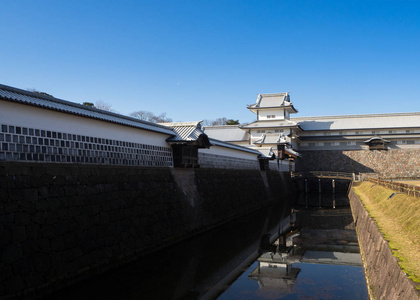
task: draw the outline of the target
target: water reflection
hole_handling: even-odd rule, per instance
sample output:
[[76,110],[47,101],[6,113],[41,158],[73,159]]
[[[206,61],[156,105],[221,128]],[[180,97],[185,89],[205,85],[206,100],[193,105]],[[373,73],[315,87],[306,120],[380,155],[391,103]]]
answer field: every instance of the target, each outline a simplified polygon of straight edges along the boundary
[[[90,299],[205,299],[305,299],[368,299],[363,270],[359,263],[355,263],[358,249],[350,210],[346,204],[346,195],[322,195],[320,200],[318,193],[313,196],[309,193],[294,199],[295,205],[292,215],[291,201],[283,201],[252,214],[231,222],[199,236],[143,258],[124,266],[61,290],[45,299],[51,300]],[[338,251],[343,248],[356,250],[345,253]],[[330,204],[336,199],[337,208],[333,209]],[[295,224],[295,229],[286,231],[291,223]],[[327,252],[318,250],[331,250]]]
[[90,299],[211,299],[216,297],[248,267],[258,256],[258,250],[262,236],[274,236],[289,226],[291,202],[283,200],[278,203],[224,225],[190,240],[138,260],[130,264],[97,276],[61,290],[45,299],[53,300]]
[[[270,247],[266,247],[254,264],[241,275],[218,299],[226,300],[235,299],[369,299],[353,221],[349,207],[345,205],[347,195],[315,195],[308,193],[302,198],[308,202],[301,204],[302,197],[298,197],[294,210],[296,217],[295,223],[296,229],[283,235]],[[330,203],[331,200],[340,199],[342,205],[338,208],[331,207],[327,208],[307,205],[319,200],[320,196],[320,203]]]

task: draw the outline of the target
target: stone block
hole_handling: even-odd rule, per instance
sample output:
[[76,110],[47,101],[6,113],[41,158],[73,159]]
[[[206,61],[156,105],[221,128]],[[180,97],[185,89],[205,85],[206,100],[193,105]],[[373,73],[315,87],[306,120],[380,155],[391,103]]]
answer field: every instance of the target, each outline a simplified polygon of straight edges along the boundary
[[23,257],[23,255],[21,247],[15,244],[10,244],[3,247],[2,256],[2,261],[5,266],[10,265]]
[[0,228],[0,248],[4,247],[6,245],[10,244],[12,240],[11,236],[12,237],[10,228]]
[[25,285],[22,276],[17,274],[10,277],[5,280],[6,293],[12,295],[23,290],[25,287]]
[[29,213],[23,212],[16,212],[14,215],[14,224],[18,226],[24,225],[28,225],[32,224],[31,216]]
[[26,240],[26,233],[25,226],[20,225],[18,226],[14,226],[12,229],[12,243],[17,244],[18,244]]

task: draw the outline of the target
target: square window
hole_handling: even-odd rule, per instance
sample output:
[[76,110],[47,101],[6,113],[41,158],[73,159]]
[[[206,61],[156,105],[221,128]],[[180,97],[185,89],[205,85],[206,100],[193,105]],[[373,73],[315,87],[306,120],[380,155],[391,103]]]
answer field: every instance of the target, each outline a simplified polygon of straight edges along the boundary
[[8,132],[7,127],[7,125],[3,125],[1,126],[2,130],[3,133],[7,133]]
[[33,136],[34,134],[34,129],[31,128],[27,131],[29,131],[29,135]]
[[48,138],[51,138],[52,134],[51,131],[47,131],[46,134]]
[[39,138],[40,134],[40,130],[39,129],[35,129],[35,136],[38,136]]
[[52,132],[52,136],[53,138],[57,138],[57,133],[56,132]]
[[16,134],[21,134],[22,132],[22,128],[20,127],[16,127],[15,130],[16,130]]
[[45,130],[41,130],[41,136],[44,137],[46,136],[46,131]]
[[9,126],[9,133],[15,133],[15,127],[13,126]]
[[0,133],[0,141],[4,141],[5,138],[3,133]]

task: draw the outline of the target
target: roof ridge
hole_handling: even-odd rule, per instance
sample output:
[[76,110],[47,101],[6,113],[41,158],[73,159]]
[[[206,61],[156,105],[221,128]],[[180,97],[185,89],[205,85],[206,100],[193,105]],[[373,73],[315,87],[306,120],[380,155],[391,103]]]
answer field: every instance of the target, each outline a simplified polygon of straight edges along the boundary
[[339,115],[319,116],[298,117],[292,117],[289,119],[300,120],[306,120],[327,119],[333,119],[337,118],[341,119],[350,118],[373,117],[397,116],[411,116],[420,115],[420,112],[405,112],[401,113],[384,113],[368,114],[364,114],[344,115]]
[[[89,107],[78,103],[65,100],[51,96],[49,96],[29,91],[9,86],[0,84],[0,90],[2,90],[40,99],[55,103],[57,103],[80,109],[114,117],[143,124],[154,127],[156,127],[169,130],[164,126],[159,124],[138,119],[128,116],[96,108]],[[25,101],[8,97],[4,97],[19,102],[25,102]],[[38,105],[31,103],[27,103],[28,105],[39,106],[43,105]],[[45,105],[47,108],[52,109],[46,105]],[[89,116],[87,117],[94,118]]]

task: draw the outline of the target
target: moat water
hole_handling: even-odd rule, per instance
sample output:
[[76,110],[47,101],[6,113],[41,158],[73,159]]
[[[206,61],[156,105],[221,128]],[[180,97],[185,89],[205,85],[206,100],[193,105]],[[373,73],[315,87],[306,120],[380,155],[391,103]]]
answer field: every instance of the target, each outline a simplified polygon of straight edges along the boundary
[[[199,236],[143,258],[130,264],[97,276],[63,289],[47,298],[61,300],[82,299],[368,299],[365,277],[354,240],[343,237],[337,238],[337,231],[344,230],[346,235],[351,234],[351,215],[345,195],[301,195],[294,200],[294,207],[283,201],[231,222]],[[286,238],[285,234],[291,222],[295,224],[294,231]],[[335,235],[332,239],[325,238],[325,233]],[[276,258],[283,256],[280,263],[276,266]],[[278,234],[284,238],[277,239]],[[332,208],[333,200],[336,208]],[[271,247],[269,241],[275,243]]]

